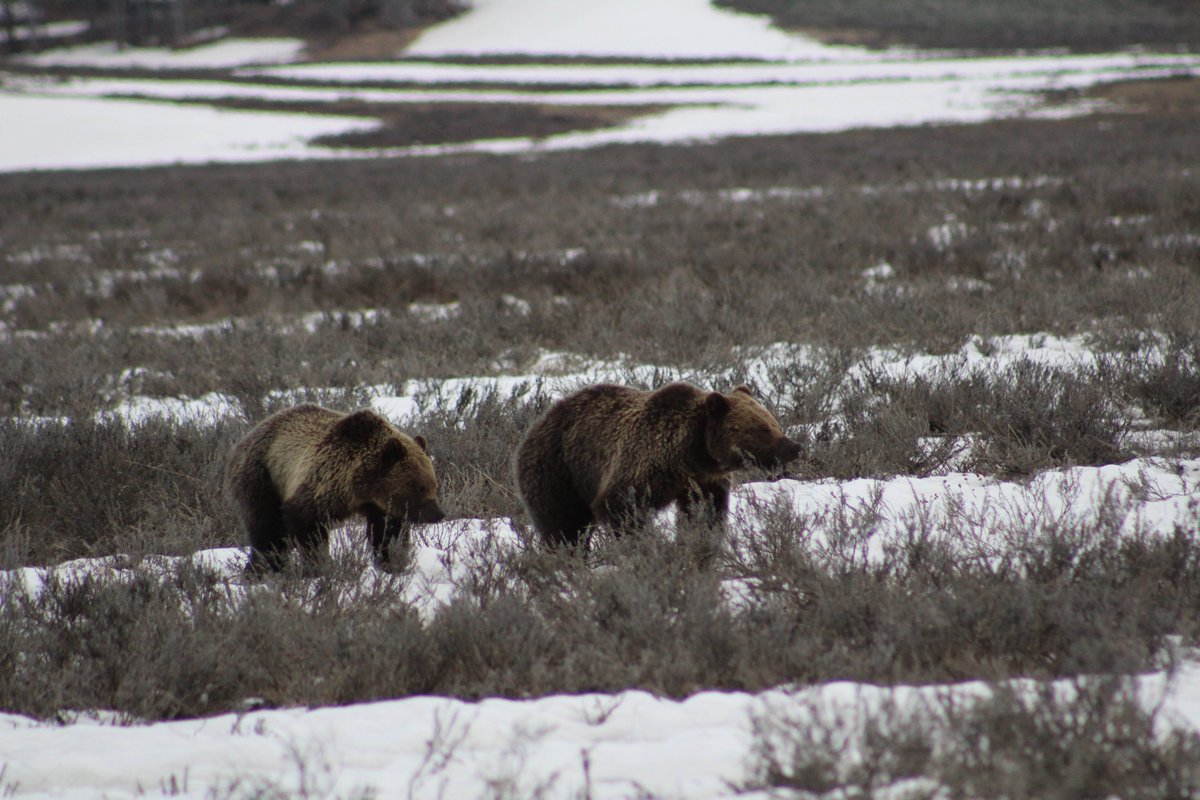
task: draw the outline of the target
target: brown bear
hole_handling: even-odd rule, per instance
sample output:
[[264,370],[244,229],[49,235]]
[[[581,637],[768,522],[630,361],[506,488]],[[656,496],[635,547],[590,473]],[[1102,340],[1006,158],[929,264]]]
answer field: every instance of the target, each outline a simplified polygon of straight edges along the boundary
[[518,450],[515,466],[518,488],[535,527],[548,546],[585,546],[588,526],[601,522],[617,534],[644,526],[653,512],[675,502],[683,514],[699,514],[708,521],[723,526],[727,515],[732,471],[748,466],[774,467],[796,459],[802,447],[783,433],[774,417],[756,401],[747,387],[739,386],[729,394],[707,392],[685,383],[674,383],[651,392],[616,385],[604,384],[585,388],[555,403],[530,429]]
[[227,486],[251,546],[250,572],[280,571],[290,545],[298,547],[310,566],[315,564],[327,547],[329,527],[359,512],[366,517],[368,535],[377,564],[387,566],[392,542],[399,537],[407,548],[410,524],[437,522],[445,517],[436,500],[437,482],[424,438],[407,436],[374,411],[363,409],[346,415],[309,403],[280,411],[261,422],[233,447],[227,466]]

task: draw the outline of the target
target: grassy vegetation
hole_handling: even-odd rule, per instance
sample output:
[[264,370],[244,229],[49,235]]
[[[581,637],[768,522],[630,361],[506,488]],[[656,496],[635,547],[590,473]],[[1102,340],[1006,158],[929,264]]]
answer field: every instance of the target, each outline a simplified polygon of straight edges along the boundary
[[[1200,789],[1200,738],[1146,706],[1132,682],[1109,678],[1076,682],[1067,689],[1049,687],[999,688],[979,698],[929,697],[914,707],[902,707],[886,696],[875,706],[863,701],[842,706],[801,703],[799,709],[769,710],[757,717],[754,773],[741,790],[790,791],[815,795],[837,792],[860,797],[888,796],[897,785],[906,787],[905,797],[967,796],[996,798],[1020,796],[1072,800],[1108,795],[1136,798],[1188,798]],[[856,757],[846,757],[850,741],[858,745]]]
[[1131,46],[1180,47],[1200,43],[1200,9],[1186,0],[1063,0],[1051,4],[1028,0],[1002,0],[982,6],[969,0],[908,0],[899,3],[886,0],[851,0],[831,4],[822,0],[717,0],[717,4],[739,11],[768,14],[783,28],[803,30],[834,42],[875,46],[902,45],[932,48],[957,48],[988,51],[1022,49],[1067,48],[1078,51],[1097,51]]
[[[764,502],[738,512],[715,551],[712,530],[686,528],[616,542],[599,534],[591,564],[537,549],[509,480],[513,448],[552,397],[544,385],[444,393],[446,378],[525,374],[550,350],[568,370],[591,359],[661,366],[657,376],[630,369],[625,382],[649,387],[677,374],[715,388],[750,382],[806,447],[799,479],[937,475],[953,468],[1020,482],[1045,469],[1115,463],[1150,452],[1194,456],[1200,421],[1200,195],[1194,174],[1200,95],[1195,79],[1104,86],[1095,95],[1144,110],[1077,119],[738,140],[686,147],[625,146],[572,154],[0,175],[0,598],[0,709],[51,721],[108,708],[124,720],[178,719],[261,707],[330,705],[429,694],[469,699],[644,689],[667,696],[853,681],[886,686],[984,680],[975,699],[926,687],[923,702],[836,706],[795,704],[754,717],[754,753],[740,791],[793,795],[1186,798],[1200,793],[1200,739],[1138,696],[1129,674],[1159,668],[1200,640],[1200,550],[1194,525],[1157,537],[1126,529],[1127,509],[1114,495],[1096,502],[1094,519],[1029,510],[1004,523],[912,514],[880,545],[874,516],[843,501],[810,516]],[[451,517],[510,518],[524,539],[518,547],[484,524],[448,605],[424,614],[402,599],[417,577],[374,572],[364,552],[337,553],[317,579],[294,572],[246,583],[200,561],[156,557],[243,543],[220,487],[228,447],[262,416],[301,399],[349,410],[369,402],[368,386],[399,394],[417,386],[412,430],[429,438]],[[1168,46],[1200,41],[1196,8],[1179,2],[966,5],[946,0],[917,4],[728,1],[838,40],[970,47]],[[1076,369],[1025,360],[994,370],[954,364],[899,374],[879,366],[880,347],[900,358],[990,350],[995,336],[1079,336],[1102,356]],[[432,131],[534,133],[580,122],[537,114],[410,108],[367,145],[409,143]],[[213,419],[128,418],[112,412],[139,398],[202,398],[212,393],[229,405]],[[329,52],[387,52],[404,38],[366,24],[360,35],[323,43]],[[112,574],[46,577],[28,568],[102,556]],[[285,796],[283,786],[234,780],[224,796]],[[302,777],[323,766],[296,753],[302,794],[323,792]],[[746,362],[782,344],[784,353],[751,372]],[[1185,444],[1135,435],[1142,429],[1176,432]]]
[[[1020,479],[1046,467],[1112,463],[1142,452],[1125,436],[1133,422],[1195,434],[1200,422],[1200,252],[1194,104],[1172,103],[1145,114],[744,140],[688,147],[635,146],[522,158],[491,156],[1,176],[0,547],[5,568],[54,563],[79,556],[175,554],[242,542],[219,490],[224,453],[255,419],[296,398],[350,409],[365,402],[364,387],[428,380],[413,429],[429,438],[452,516],[522,516],[510,486],[510,454],[548,395],[479,391],[437,401],[440,379],[523,373],[546,351],[664,366],[706,385],[748,380],[773,399],[784,426],[809,432],[804,477],[923,475],[946,469],[949,456],[926,442],[970,438],[969,470]],[[919,526],[879,564],[822,556],[808,545],[812,522],[775,512],[753,548],[723,550],[713,569],[695,569],[705,532],[599,544],[599,571],[529,549],[484,558],[452,603],[426,621],[396,599],[397,577],[364,582],[362,560],[347,555],[316,582],[294,575],[248,588],[197,566],[156,569],[151,558],[127,581],[52,582],[36,594],[11,579],[0,582],[0,707],[50,719],[68,709],[111,708],[140,719],[182,717],[240,708],[250,699],[272,705],[338,703],[422,693],[521,696],[641,687],[679,697],[702,688],[744,689],[846,678],[883,683],[1131,671],[1149,666],[1171,636],[1195,641],[1200,578],[1194,530],[1160,540],[1041,519],[999,564],[953,554]],[[994,335],[1081,335],[1108,355],[1093,367],[1062,371],[1024,362],[998,373],[962,369],[900,377],[871,369],[870,347],[906,354],[950,353]],[[213,422],[123,419],[103,414],[136,397],[200,397],[211,392],[229,398],[236,411]],[[758,375],[743,374],[746,356],[778,342],[814,346]],[[739,606],[724,600],[723,579],[745,580],[751,601]],[[847,519],[846,542],[870,534]],[[950,536],[981,535],[964,522]]]
[[[397,597],[405,578],[365,571],[365,553],[346,553],[316,580],[292,572],[262,584],[231,583],[219,573],[184,560],[163,568],[154,559],[129,563],[127,579],[56,577],[32,593],[17,579],[3,582],[0,615],[0,707],[49,719],[66,710],[109,708],[135,719],[175,718],[235,710],[250,702],[267,706],[336,704],[428,693],[470,698],[645,689],[677,698],[705,688],[748,690],[846,679],[882,683],[1128,672],[1144,668],[1166,651],[1168,636],[1194,637],[1200,617],[1200,553],[1189,531],[1170,537],[1119,537],[1105,514],[1093,525],[1039,520],[1040,532],[1009,531],[1026,539],[1022,547],[993,562],[951,553],[932,532],[915,527],[876,564],[856,556],[874,532],[869,515],[843,519],[838,549],[822,553],[811,544],[812,521],[776,512],[762,535],[720,556],[716,569],[696,569],[697,555],[708,552],[704,531],[599,542],[600,570],[564,555],[504,546],[482,534],[453,599],[424,620]],[[747,586],[743,603],[725,603],[722,576],[733,575]],[[960,524],[961,536],[1005,535]]]
[[[499,359],[519,360],[536,346],[604,357],[619,351],[645,362],[705,364],[729,360],[730,347],[796,341],[858,347],[883,344],[946,351],[976,335],[1035,332],[1129,335],[1162,325],[1194,330],[1197,310],[1186,300],[1195,283],[1197,187],[1191,177],[1194,113],[1109,118],[738,141],[692,148],[634,147],[515,160],[474,156],[437,160],[8,176],[0,184],[7,267],[5,324],[24,331],[54,331],[63,339],[11,338],[17,354],[2,366],[5,407],[52,413],[54,373],[41,365],[77,348],[82,371],[110,374],[130,365],[172,373],[185,394],[222,388],[221,365],[255,359],[260,370],[286,339],[300,352],[326,347],[358,362],[356,381],[376,381],[381,367],[396,377],[477,374]],[[230,333],[166,342],[143,327],[229,319],[244,320]],[[271,320],[316,311],[332,312],[320,335],[274,331]],[[460,302],[461,316],[444,324],[411,318],[408,304]],[[782,188],[811,191],[757,202],[730,202],[719,190]],[[392,313],[362,330],[343,330],[337,313],[367,307]],[[884,261],[896,271],[891,282],[870,288],[861,272]],[[291,385],[326,385],[337,376],[306,373],[293,362]],[[305,358],[314,372],[333,372],[339,359]],[[530,314],[512,314],[505,297],[526,300]],[[650,191],[659,192],[653,205],[636,202]],[[261,345],[246,353],[247,335]]]

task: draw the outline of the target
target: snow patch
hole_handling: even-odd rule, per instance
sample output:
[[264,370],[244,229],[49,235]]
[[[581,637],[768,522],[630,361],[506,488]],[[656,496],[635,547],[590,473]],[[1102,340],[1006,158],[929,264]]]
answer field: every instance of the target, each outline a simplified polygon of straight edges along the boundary
[[261,64],[277,64],[294,62],[302,57],[305,44],[303,40],[288,38],[261,38],[257,39],[228,39],[189,48],[176,49],[165,47],[122,47],[110,41],[48,50],[41,53],[19,57],[16,61],[34,66],[76,66],[113,69],[226,69]]

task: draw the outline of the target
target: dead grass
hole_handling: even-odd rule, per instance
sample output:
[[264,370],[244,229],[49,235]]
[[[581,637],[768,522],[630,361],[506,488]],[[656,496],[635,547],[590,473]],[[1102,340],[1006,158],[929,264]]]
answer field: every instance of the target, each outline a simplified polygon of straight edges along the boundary
[[1071,800],[1111,795],[1142,798],[1187,798],[1200,789],[1200,737],[1151,707],[1133,682],[1121,679],[1099,678],[1058,686],[1043,684],[1024,689],[994,685],[982,698],[962,698],[947,694],[904,707],[886,695],[876,707],[862,701],[849,704],[802,702],[795,711],[766,710],[755,718],[755,760],[742,791],[795,792],[818,795],[834,793],[866,797],[888,796],[901,786],[920,797],[953,796],[992,798],[1027,796]]
[[984,8],[968,0],[899,0],[855,0],[833,4],[812,0],[721,0],[720,4],[739,11],[769,14],[779,27],[801,30],[831,42],[882,47],[901,45],[921,47],[996,51],[1059,48],[1095,52],[1134,46],[1175,47],[1200,43],[1200,16],[1193,5],[1181,0],[1067,0],[1051,5],[1029,0],[1007,0]]
[[[372,103],[368,114],[380,118],[381,127],[376,130],[318,138],[315,143],[335,147],[400,147],[427,144],[432,145],[488,139],[525,138],[540,139],[557,134],[592,130],[619,125],[641,116],[661,112],[661,107],[611,107],[514,104],[461,104],[449,103],[421,104],[417,103],[383,107]],[[322,113],[343,113],[329,109]],[[346,113],[355,113],[351,108]]]
[[[1200,292],[1200,247],[1194,239],[1200,196],[1186,171],[1194,156],[1195,115],[1184,112],[738,141],[689,148],[629,147],[516,159],[471,156],[449,159],[72,173],[0,177],[0,238],[4,241],[6,356],[0,363],[0,400],[8,414],[87,417],[134,396],[231,396],[252,419],[266,410],[270,393],[329,387],[351,405],[363,402],[362,386],[520,370],[546,350],[674,367],[701,383],[720,383],[754,347],[785,341],[826,347],[818,361],[776,366],[761,393],[789,398],[779,414],[787,425],[823,426],[810,443],[809,475],[922,474],[946,466],[919,444],[922,437],[984,434],[973,466],[996,474],[1018,474],[1062,464],[1110,462],[1128,456],[1109,396],[1189,430],[1195,425],[1188,331],[1200,324],[1200,311],[1185,299]],[[912,352],[955,352],[972,338],[1027,332],[1092,335],[1130,356],[1107,374],[1021,374],[841,386],[865,348],[882,345]],[[464,514],[509,513],[507,461],[531,410],[523,403],[474,398],[457,421],[452,408],[426,417]],[[1133,345],[1149,330],[1161,330],[1181,343],[1164,367]],[[35,473],[54,460],[12,449],[10,474]],[[122,523],[66,541],[119,541]],[[137,429],[127,435],[167,448],[171,433]],[[452,303],[453,312],[431,319],[410,305]],[[38,559],[87,550],[47,542]],[[217,322],[209,331],[180,336],[172,325]],[[45,519],[15,500],[7,519]],[[882,262],[892,269],[889,277],[867,277]]]
[[1200,81],[1194,77],[1181,77],[1172,79],[1149,81],[1132,81],[1103,84],[1092,89],[1089,95],[1117,105],[1128,110],[1140,113],[1149,112],[1159,114],[1177,114],[1196,113],[1200,106]]
[[[351,409],[366,402],[366,387],[428,380],[413,427],[429,439],[453,517],[521,515],[509,481],[511,452],[547,396],[476,393],[436,402],[439,379],[520,372],[546,351],[670,367],[703,384],[755,379],[785,424],[809,430],[807,476],[926,474],[943,468],[921,440],[978,436],[972,468],[1001,475],[1124,459],[1130,413],[1194,432],[1200,255],[1194,109],[1176,102],[1158,113],[730,141],[697,147],[622,147],[515,159],[479,157],[0,176],[1,317],[0,548],[6,566],[46,564],[80,556],[187,552],[241,541],[220,493],[220,463],[250,421],[295,398]],[[703,535],[600,544],[601,570],[536,552],[487,559],[446,611],[425,622],[395,603],[394,587],[362,590],[363,564],[337,564],[318,592],[298,575],[236,603],[223,580],[198,570],[110,584],[55,585],[39,598],[0,586],[0,706],[49,719],[64,709],[107,707],[150,719],[234,710],[248,696],[276,704],[332,703],[433,692],[472,697],[642,688],[670,695],[847,678],[887,683],[1145,669],[1170,635],[1195,639],[1200,573],[1191,531],[1161,540],[1114,541],[1108,529],[1061,529],[1037,519],[1025,547],[994,568],[957,557],[918,525],[884,565],[820,561],[806,544],[812,522],[779,515],[751,554],[724,553],[706,570]],[[988,376],[966,371],[901,379],[860,371],[869,347],[904,353],[951,353],[978,337],[1025,333],[1087,335],[1113,354],[1098,370],[1052,371],[1025,364]],[[231,398],[239,412],[210,425],[181,421],[124,422],[100,415],[137,395],[199,397],[211,391]],[[743,376],[747,354],[780,342],[814,347],[765,375]],[[720,599],[722,576],[753,582],[752,602],[738,609]],[[212,329],[180,336],[182,323],[213,323]],[[411,304],[456,304],[432,316]],[[846,541],[868,534],[846,520]]]
[[[452,601],[424,620],[398,598],[398,583],[412,578],[368,571],[364,552],[336,556],[318,578],[289,573],[250,587],[184,561],[165,567],[133,560],[123,577],[55,578],[31,592],[17,579],[0,584],[0,707],[48,719],[67,709],[107,708],[140,720],[233,712],[249,700],[267,706],[337,704],[420,694],[523,697],[638,688],[678,698],[702,689],[757,690],[781,684],[850,680],[890,684],[1128,672],[1146,668],[1174,636],[1195,637],[1200,603],[1200,559],[1188,533],[1118,542],[1106,521],[1022,531],[1024,546],[993,565],[939,546],[937,536],[979,536],[964,519],[954,531],[913,529],[877,563],[864,563],[851,543],[872,535],[871,520],[846,517],[838,538],[846,547],[820,555],[805,544],[811,528],[805,521],[776,513],[763,535],[718,558],[714,569],[696,567],[701,537],[657,535],[599,542],[596,568],[568,555],[498,548],[482,533]],[[749,594],[741,603],[727,603],[721,579],[740,576]]]

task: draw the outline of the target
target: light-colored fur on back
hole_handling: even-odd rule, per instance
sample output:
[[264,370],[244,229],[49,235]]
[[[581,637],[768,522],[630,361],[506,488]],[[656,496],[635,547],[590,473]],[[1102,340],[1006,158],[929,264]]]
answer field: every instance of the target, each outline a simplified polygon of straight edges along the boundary
[[279,418],[273,429],[263,457],[266,465],[281,496],[285,500],[293,496],[302,483],[313,475],[314,465],[318,463],[321,445],[341,416],[335,412],[315,407],[305,407],[305,412]]
[[424,440],[404,434],[375,412],[366,409],[347,414],[304,403],[277,413],[260,423],[232,448],[227,469],[227,488],[251,543],[253,568],[280,569],[285,550],[294,543],[306,549],[311,557],[327,540],[329,526],[358,513],[366,518],[369,537],[379,563],[387,562],[390,542],[400,536],[407,542],[406,525],[439,521],[445,516],[436,501],[437,483],[432,463],[426,452]]

